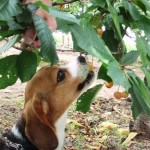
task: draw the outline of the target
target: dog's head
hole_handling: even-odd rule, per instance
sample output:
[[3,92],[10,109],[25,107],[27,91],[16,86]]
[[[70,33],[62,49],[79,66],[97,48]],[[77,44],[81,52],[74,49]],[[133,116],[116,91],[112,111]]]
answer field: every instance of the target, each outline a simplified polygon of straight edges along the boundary
[[68,108],[74,100],[78,98],[83,92],[86,88],[88,88],[94,77],[94,73],[89,71],[89,66],[87,62],[83,56],[79,56],[79,57],[68,64],[64,66],[45,67],[39,70],[28,83],[26,87],[25,96],[25,103],[23,115],[26,123],[25,128],[25,134],[34,145],[40,149],[46,150],[49,149],[55,149],[58,144],[57,136],[56,138],[54,124]]

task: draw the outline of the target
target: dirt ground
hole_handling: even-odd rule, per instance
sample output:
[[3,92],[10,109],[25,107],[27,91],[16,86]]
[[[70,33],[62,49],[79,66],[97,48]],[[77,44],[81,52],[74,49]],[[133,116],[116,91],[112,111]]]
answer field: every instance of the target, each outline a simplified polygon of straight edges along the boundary
[[[150,150],[150,141],[147,139],[140,138],[140,136],[135,138],[125,145],[122,144],[129,134],[129,123],[132,119],[131,110],[131,101],[130,97],[126,99],[117,100],[113,97],[113,93],[119,88],[115,85],[113,88],[109,89],[104,86],[100,91],[92,104],[89,112],[85,114],[75,111],[75,104],[73,104],[69,111],[67,124],[66,127],[66,132],[65,149],[68,150],[107,150],[105,149],[112,150]],[[18,80],[16,84],[0,91],[0,134],[10,129],[20,116],[23,106],[24,90],[26,83],[22,83]],[[66,52],[59,52],[60,60],[65,62],[71,60],[78,55],[78,53]],[[95,58],[94,63],[95,66],[97,71],[99,64]],[[96,79],[93,85],[100,83],[104,83],[105,82]],[[120,90],[123,91],[122,87]]]

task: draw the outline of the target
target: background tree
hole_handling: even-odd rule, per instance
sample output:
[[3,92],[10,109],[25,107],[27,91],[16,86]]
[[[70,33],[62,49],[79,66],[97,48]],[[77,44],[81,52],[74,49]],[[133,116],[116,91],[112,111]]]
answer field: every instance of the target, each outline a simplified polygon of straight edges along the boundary
[[[27,28],[34,27],[37,33],[37,36],[41,43],[41,47],[40,50],[34,49],[28,51],[30,45],[26,45],[26,47],[19,47],[19,49],[23,51],[18,55],[13,55],[0,59],[0,88],[2,89],[15,83],[18,78],[23,82],[28,81],[33,76],[40,61],[43,60],[47,61],[52,65],[58,62],[58,57],[56,51],[54,38],[53,38],[52,34],[44,20],[34,13],[40,7],[48,12],[56,18],[59,30],[66,33],[71,33],[73,41],[73,47],[74,51],[86,51],[91,55],[98,58],[102,64],[98,73],[98,78],[105,80],[119,86],[123,86],[127,92],[131,93],[132,101],[132,110],[134,119],[138,117],[140,113],[144,112],[150,116],[150,93],[148,87],[150,84],[150,47],[149,43],[150,37],[150,32],[149,28],[150,24],[150,4],[149,0],[92,0],[88,1],[76,0],[64,0],[53,1],[53,7],[49,7],[43,4],[41,1],[34,4],[23,5],[19,0],[0,0],[0,41],[6,40],[8,42],[0,48],[0,53],[14,46],[14,44],[21,40],[21,34],[23,34]],[[77,102],[77,110],[87,112],[93,98],[97,92],[103,86],[98,85],[91,89],[80,98],[82,100]],[[130,29],[136,35],[136,48],[128,52],[123,38],[126,34],[128,36],[127,30]],[[130,65],[132,65],[136,62],[137,58],[140,58],[140,68],[144,74],[147,82],[147,86],[140,77],[139,78],[131,68],[130,70]],[[102,29],[104,26],[105,30]]]

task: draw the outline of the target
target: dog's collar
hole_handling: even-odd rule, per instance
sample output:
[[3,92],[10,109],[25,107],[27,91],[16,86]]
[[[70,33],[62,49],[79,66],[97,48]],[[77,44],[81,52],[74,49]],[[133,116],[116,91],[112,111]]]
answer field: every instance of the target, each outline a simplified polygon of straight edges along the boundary
[[13,148],[10,150],[37,150],[37,149],[25,136],[23,140],[17,138],[17,136],[16,138],[12,132],[6,132],[8,133],[4,133],[3,136],[5,140],[5,145],[8,147]]
[[10,141],[6,144],[10,147],[15,149],[13,150],[25,150],[21,144],[14,143]]
[[5,136],[3,143],[4,141],[4,143],[6,146],[7,147],[10,149],[15,150],[25,150],[21,144],[15,143],[11,141],[6,137]]

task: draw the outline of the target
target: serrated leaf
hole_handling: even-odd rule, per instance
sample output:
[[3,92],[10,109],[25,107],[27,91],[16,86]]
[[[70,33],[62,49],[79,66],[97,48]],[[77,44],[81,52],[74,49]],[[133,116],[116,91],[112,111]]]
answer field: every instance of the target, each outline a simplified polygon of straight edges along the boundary
[[149,102],[150,93],[148,87],[147,88],[143,81],[132,72],[130,73],[128,73],[128,74],[130,78],[130,80],[131,88],[129,92],[131,92],[131,95],[133,99],[134,103],[132,104],[133,116],[135,120],[141,112],[144,112],[148,114],[149,117],[150,115],[150,100]]
[[61,20],[63,19],[56,18],[57,24],[57,29],[65,33],[69,33],[70,31],[70,26],[73,26],[73,24],[71,24],[67,21]]
[[115,9],[116,8],[111,5],[109,0],[106,0],[108,7],[108,11],[109,11],[111,15],[116,29],[119,37],[124,48],[124,43],[122,37],[120,27],[119,16],[118,18],[117,10]]
[[147,9],[145,5],[141,0],[137,0],[136,3],[137,6],[145,13],[146,13],[146,9]]
[[9,40],[4,46],[0,47],[0,53],[1,53],[7,50],[12,47],[15,43],[19,41],[21,37],[20,35],[17,35],[15,36],[10,39]]
[[[31,24],[32,22],[32,14],[28,9],[24,9],[22,13],[17,16],[16,17],[17,22],[20,23],[27,24]],[[28,8],[30,4],[28,4],[28,7],[26,8]],[[26,17],[27,16],[29,17]]]
[[103,8],[104,8],[106,4],[106,0],[91,0],[91,1],[93,4],[93,6],[99,6]]
[[16,82],[18,78],[18,74],[16,66],[17,55],[10,55],[12,56],[8,56],[4,58],[0,59],[0,89],[6,88],[6,87],[11,85],[15,83]]
[[37,66],[37,59],[36,55],[32,52],[28,51],[22,51],[22,53],[18,56],[17,61],[18,76],[22,82],[25,82],[31,79],[34,74],[35,74]]
[[140,54],[140,51],[131,51],[127,53],[121,58],[121,61],[120,59],[121,64],[126,65],[130,65],[134,63],[136,61]]
[[6,20],[6,21],[12,18],[12,17],[17,15],[21,13],[22,12],[22,8],[20,4],[19,6],[20,1],[18,0],[0,0],[0,20]]
[[11,20],[7,21],[9,28],[9,30],[15,30],[24,29],[24,27],[16,22],[14,19],[9,19]]
[[115,84],[124,86],[126,89],[127,90],[130,86],[129,82],[128,82],[127,78],[119,65],[119,64],[114,58],[106,46],[101,38],[99,37],[98,36],[96,32],[90,25],[85,23],[85,26],[83,23],[83,26],[79,26],[75,25],[70,27],[72,32],[72,33],[76,39],[78,46],[85,50],[86,51],[90,54],[96,57],[101,60],[101,61],[107,65],[108,65],[108,76],[110,76]]
[[126,75],[122,70],[118,63],[119,62],[112,61],[114,62],[110,62],[108,65],[108,73],[107,71],[108,76],[110,76],[113,81],[113,83],[117,85],[122,85],[128,92],[128,90],[130,87],[130,85],[128,79]]
[[134,5],[131,4],[133,3],[128,2],[125,0],[123,0],[123,5],[125,8],[130,14],[135,21],[136,21],[140,20],[141,16],[137,9]]
[[108,82],[112,82],[112,79],[107,75],[108,67],[107,65],[103,63],[100,68],[98,72],[98,79],[102,79]]
[[149,28],[150,24],[150,19],[143,15],[142,15],[140,19],[136,24],[139,29],[144,31],[146,38],[147,36],[150,40],[150,32]]
[[150,69],[149,69],[146,67],[142,67],[142,69],[145,75],[146,79],[146,84],[145,82],[146,86],[148,86],[150,90]]
[[149,10],[150,12],[150,5],[149,1],[145,0],[139,0],[140,2],[144,4],[148,12]]
[[56,51],[55,42],[51,32],[44,20],[42,18],[35,14],[33,14],[33,20],[35,28],[37,32],[38,38],[40,40],[41,44],[41,56],[44,58],[48,58],[51,63],[51,65],[53,65],[57,63],[58,61],[58,57]]
[[102,85],[100,84],[98,85],[97,85],[94,87],[90,89],[89,89],[80,96],[77,101],[77,106],[76,110],[79,111],[83,112],[84,113],[88,112],[90,108],[90,106],[93,100],[98,92],[102,87]]
[[114,58],[108,49],[105,45],[105,44],[102,39],[98,36],[96,32],[90,25],[85,22],[84,21],[83,26],[81,26],[75,25],[70,27],[72,32],[72,33],[76,39],[78,46],[85,50],[86,51],[90,54],[98,58],[103,62],[107,64],[112,60],[113,62]]
[[137,49],[143,52],[148,54],[149,58],[150,56],[150,45],[148,41],[143,37],[141,37],[137,36],[136,39],[136,43]]
[[48,11],[52,16],[53,16],[57,18],[59,18],[63,20],[67,21],[74,24],[75,22],[75,24],[79,24],[80,22],[80,20],[78,19],[73,15],[71,13],[63,12],[59,10],[52,7],[49,7],[45,5],[40,1],[35,3],[36,5],[36,6],[42,7],[44,10]]
[[118,45],[120,41],[115,38],[114,31],[112,30],[107,30],[103,33],[102,38],[110,50],[112,52],[116,52],[118,47]]
[[133,89],[133,84],[131,84],[131,88],[130,88],[129,92],[131,96],[132,102],[131,111],[132,109],[132,115],[135,120],[139,115],[139,114],[143,112],[143,108],[142,107],[137,99],[135,92],[134,94],[135,91]]
[[73,49],[76,51],[80,51],[78,52],[85,51],[83,49],[78,46],[76,39],[73,34],[71,34],[72,36],[73,45]]
[[21,34],[21,31],[20,30],[8,31],[10,30],[2,31],[0,29],[0,41],[1,41],[7,37],[13,36],[19,34]]
[[150,45],[147,40],[143,37],[141,37],[137,36],[136,39],[136,46],[139,51],[141,51],[140,57],[142,62],[143,66],[150,66],[150,62],[148,58],[149,56],[150,58]]

